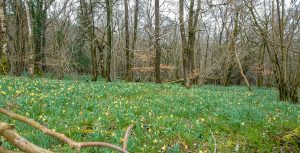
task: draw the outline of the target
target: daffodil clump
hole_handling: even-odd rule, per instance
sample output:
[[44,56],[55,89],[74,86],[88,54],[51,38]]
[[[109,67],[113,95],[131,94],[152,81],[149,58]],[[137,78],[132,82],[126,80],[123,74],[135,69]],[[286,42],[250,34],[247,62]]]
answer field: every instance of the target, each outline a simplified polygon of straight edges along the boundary
[[[279,102],[276,97],[277,92],[272,89],[263,89],[255,88],[253,92],[248,92],[246,87],[195,86],[191,89],[187,89],[180,85],[141,83],[128,83],[120,80],[109,84],[103,80],[97,82],[67,80],[61,81],[41,78],[37,79],[6,77],[0,76],[0,106],[35,120],[49,128],[62,133],[78,141],[103,141],[121,145],[126,128],[130,125],[135,125],[129,139],[128,148],[129,152],[143,152],[147,153],[156,152],[213,152],[216,144],[218,152],[277,152],[280,148],[280,143],[275,137],[300,125],[300,107],[286,102]],[[0,121],[16,124],[17,130],[30,141],[40,146],[58,152],[74,152],[69,147],[54,139],[24,124],[0,115]],[[82,152],[113,152],[105,148],[84,148]],[[9,148],[15,148],[6,142],[3,145]]]

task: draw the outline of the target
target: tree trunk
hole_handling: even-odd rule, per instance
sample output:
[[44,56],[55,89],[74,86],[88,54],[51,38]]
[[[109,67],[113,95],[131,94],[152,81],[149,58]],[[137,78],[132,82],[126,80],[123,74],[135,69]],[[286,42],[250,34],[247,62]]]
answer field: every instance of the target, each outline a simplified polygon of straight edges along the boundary
[[209,41],[210,37],[209,33],[206,34],[208,35],[207,38],[206,47],[205,51],[204,64],[204,68],[203,71],[205,75],[207,68],[207,61],[208,55],[209,45]]
[[128,4],[128,0],[124,0],[125,14],[125,45],[126,61],[126,79],[127,81],[131,80],[131,66],[132,62],[130,54],[129,43],[130,43],[129,28],[129,21]]
[[134,18],[134,22],[133,37],[131,49],[130,53],[129,51],[131,61],[129,69],[130,69],[130,73],[128,81],[132,81],[133,77],[133,73],[132,70],[133,66],[134,54],[135,47],[137,39],[138,27],[138,22],[139,6],[139,0],[136,0],[135,5]]
[[299,102],[298,95],[298,87],[294,85],[287,85],[287,84],[283,82],[279,84],[278,83],[279,99],[279,100],[284,101],[290,101],[294,103],[298,103]]
[[188,74],[188,62],[187,43],[185,31],[184,16],[184,0],[179,0],[179,23],[181,39],[182,50],[183,70],[183,76],[184,80],[183,82],[184,86],[188,87],[192,86],[190,84],[190,80]]
[[27,37],[27,33],[25,32],[27,28],[26,21],[26,11],[24,7],[23,6],[24,3],[21,0],[19,5],[20,9],[20,15],[21,23],[20,32],[21,32],[19,37],[20,39],[20,54],[18,55],[19,57],[19,63],[20,61],[18,68],[19,66],[19,70],[18,75],[21,75],[23,71],[24,73],[26,62],[26,58],[27,42],[28,38]]
[[195,78],[195,76],[193,76],[194,66],[194,51],[196,38],[196,34],[198,22],[198,17],[200,13],[201,4],[201,0],[197,0],[197,5],[196,12],[194,12],[194,0],[190,0],[189,12],[188,21],[188,40],[186,40],[185,30],[184,19],[184,2],[185,1],[181,0],[179,2],[179,20],[182,43],[183,56],[183,67],[184,81],[184,85],[188,88],[192,87],[191,80]]
[[160,40],[160,19],[159,4],[159,0],[155,0],[155,48],[156,52],[155,61],[155,82],[157,83],[161,83],[160,68],[161,53]]
[[241,63],[236,50],[236,46],[234,47],[235,49],[234,50],[237,63],[239,68],[240,74],[241,74],[243,78],[245,83],[247,86],[250,92],[251,91],[252,91],[251,87],[247,78],[245,74],[244,73]]
[[191,0],[191,4],[190,6],[188,26],[189,33],[188,42],[188,54],[189,66],[189,70],[190,80],[191,78],[193,82],[195,82],[195,78],[197,74],[195,74],[194,69],[195,69],[194,56],[194,52],[196,39],[196,35],[198,26],[198,23],[201,6],[201,0],[197,0],[197,5],[195,13],[193,9],[194,7],[194,0]]
[[27,19],[28,36],[29,52],[28,51],[29,56],[29,62],[28,66],[29,66],[28,70],[29,72],[29,76],[32,77],[34,76],[34,52],[33,48],[34,44],[33,37],[32,29],[32,25],[30,13],[29,6],[29,1],[27,0],[25,0],[25,7]]
[[[46,60],[46,53],[45,55],[46,47],[46,39],[47,41],[46,34],[46,29],[47,29],[45,24],[46,24],[46,15],[45,17],[45,18],[42,25],[43,31],[42,30],[42,35],[41,40],[42,38],[41,49],[42,49],[41,54],[41,68],[43,73],[45,73],[47,69]],[[45,11],[45,16],[46,14],[46,13]]]
[[238,11],[239,9],[235,2],[235,8],[236,10],[234,18],[234,27],[233,32],[231,36],[232,41],[231,44],[232,42],[232,47],[231,47],[233,50],[235,57],[237,63],[239,68],[240,73],[243,78],[245,83],[247,86],[250,92],[251,91],[252,91],[251,87],[247,78],[245,74],[244,73],[239,57],[238,58],[237,47],[236,40],[240,30],[239,25],[239,13]]
[[264,80],[262,79],[264,79],[262,73],[263,75],[264,69],[264,64],[265,48],[265,42],[263,42],[260,50],[259,57],[259,62],[257,76],[257,85],[258,87],[262,87],[263,85]]
[[91,60],[92,64],[91,68],[92,72],[92,77],[91,81],[97,81],[98,74],[97,67],[97,60],[96,49],[96,45],[94,39],[94,37],[92,37],[90,48],[91,56]]
[[26,41],[28,40],[26,32],[25,32],[27,27],[26,24],[26,14],[24,13],[25,11],[23,6],[23,2],[19,0],[14,0],[14,7],[16,15],[16,24],[15,29],[16,27],[15,50],[15,60],[16,58],[15,67],[16,65],[15,71],[13,74],[17,76],[20,76],[24,70],[25,62],[25,61]]
[[186,54],[187,52],[187,77],[189,78],[189,82],[187,84],[186,82],[186,87],[190,88],[192,85],[192,77],[194,61],[194,49],[193,51],[194,47],[195,37],[194,17],[197,17],[195,16],[194,15],[194,4],[195,0],[190,0],[189,12],[188,17],[188,39],[187,43],[188,43]]
[[111,82],[112,81],[111,70],[111,65],[112,49],[112,36],[113,38],[112,33],[112,25],[113,21],[112,16],[112,7],[111,0],[106,0],[106,5],[107,21],[107,56],[106,71],[107,81]]
[[[104,52],[103,48],[104,50],[103,42],[103,38],[101,41],[101,44],[99,40],[95,41],[97,42],[97,46],[99,54],[99,62],[100,74],[102,77],[106,77],[105,74],[104,59]],[[105,36],[104,34],[103,36]]]
[[94,24],[94,7],[91,0],[89,2],[89,3],[84,0],[80,0],[81,15],[82,15],[83,24],[87,30],[88,31],[84,31],[88,34],[87,38],[88,37],[90,48],[91,68],[91,77],[92,75],[91,81],[97,81],[98,74],[97,67],[97,63],[96,44],[96,40]]
[[2,62],[3,62],[2,59],[5,52],[5,48],[7,47],[5,47],[7,42],[6,41],[6,30],[5,21],[4,6],[5,8],[4,4],[4,0],[0,0],[0,39],[1,37],[0,42],[0,67],[2,70],[2,65],[3,67]]
[[0,0],[0,74],[7,75],[9,73],[9,69],[10,69],[7,51],[7,29],[6,24],[7,26],[6,15],[6,11],[5,6],[6,6],[5,2],[7,2],[4,0]]
[[94,7],[92,1],[90,0],[89,4],[89,8],[90,8],[88,12],[88,27],[90,38],[90,49],[91,53],[92,71],[92,77],[91,81],[97,81],[98,74],[97,67],[97,62],[96,45],[96,38],[95,34],[94,19]]
[[35,2],[32,2],[30,7],[29,10],[31,13],[29,13],[32,18],[32,23],[33,29],[32,27],[34,46],[33,48],[35,56],[34,57],[34,64],[35,66],[34,73],[38,75],[44,75],[45,66],[44,60],[45,62],[44,48],[43,48],[45,44],[44,44],[46,40],[45,33],[45,28],[46,30],[45,24],[47,16],[46,11],[44,8],[45,2],[44,0],[35,0]]

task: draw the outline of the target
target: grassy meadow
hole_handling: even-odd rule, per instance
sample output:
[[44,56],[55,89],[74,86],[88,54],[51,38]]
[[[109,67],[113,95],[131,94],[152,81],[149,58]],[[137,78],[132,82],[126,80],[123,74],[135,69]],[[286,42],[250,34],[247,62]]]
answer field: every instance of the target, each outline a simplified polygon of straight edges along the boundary
[[[0,107],[4,107],[22,115],[29,117],[54,130],[63,133],[73,139],[80,141],[103,141],[121,145],[126,128],[130,125],[135,125],[129,139],[128,150],[132,152],[143,152],[147,153],[158,152],[213,152],[216,146],[218,152],[278,152],[280,147],[279,136],[295,128],[300,125],[300,106],[285,102],[278,102],[276,89],[255,88],[253,92],[249,92],[246,87],[238,86],[225,87],[219,86],[194,86],[191,90],[177,84],[129,83],[122,81],[108,83],[103,80],[96,82],[90,82],[83,78],[77,81],[71,80],[54,80],[41,78],[32,80],[25,77],[15,78],[0,76]],[[52,150],[56,152],[75,152],[62,143],[24,124],[0,115],[0,121],[16,124],[19,133],[35,144]],[[88,153],[99,152],[113,152],[105,148],[89,148],[81,150]],[[4,145],[9,148],[14,148],[5,142]]]

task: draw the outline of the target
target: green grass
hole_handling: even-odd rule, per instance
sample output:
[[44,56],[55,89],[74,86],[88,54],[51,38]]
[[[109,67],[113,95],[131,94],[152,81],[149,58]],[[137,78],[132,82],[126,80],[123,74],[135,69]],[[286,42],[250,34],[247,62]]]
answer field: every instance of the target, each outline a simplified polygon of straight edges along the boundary
[[[277,101],[277,92],[272,89],[263,89],[255,88],[253,93],[248,92],[246,87],[234,86],[230,87],[214,86],[204,86],[187,89],[180,85],[166,84],[159,85],[150,83],[127,83],[123,81],[108,83],[102,80],[95,83],[85,81],[37,79],[33,80],[26,78],[0,77],[0,107],[6,107],[17,113],[30,117],[48,127],[79,141],[105,141],[120,145],[127,126],[134,124],[133,134],[128,144],[130,152],[158,152],[164,149],[170,152],[204,151],[212,152],[215,148],[213,135],[216,138],[218,152],[232,152],[237,149],[241,152],[266,152],[279,151],[278,136],[300,125],[300,106]],[[44,135],[31,127],[0,115],[0,121],[3,121],[16,124],[21,134],[37,145],[59,152],[73,152],[67,146],[52,138]],[[103,148],[88,148],[82,152],[111,152],[111,150]],[[4,143],[7,147],[11,147],[8,143]]]

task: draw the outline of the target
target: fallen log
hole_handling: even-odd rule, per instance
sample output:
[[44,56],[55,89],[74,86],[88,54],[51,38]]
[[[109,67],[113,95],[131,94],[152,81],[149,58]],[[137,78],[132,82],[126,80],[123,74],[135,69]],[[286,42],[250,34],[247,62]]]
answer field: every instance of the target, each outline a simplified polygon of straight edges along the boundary
[[180,80],[176,80],[166,81],[163,83],[169,83],[170,84],[177,83],[181,83],[185,80],[182,79]]

